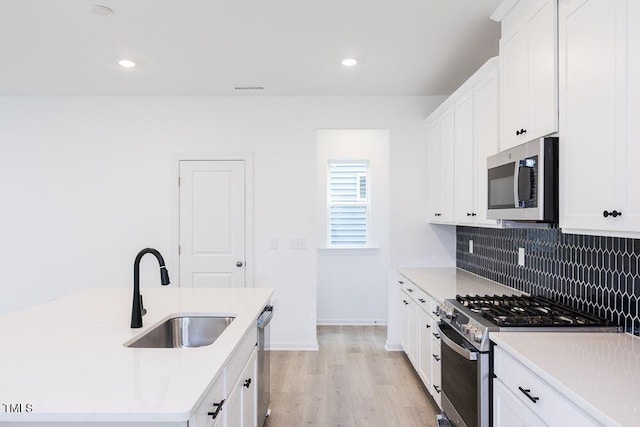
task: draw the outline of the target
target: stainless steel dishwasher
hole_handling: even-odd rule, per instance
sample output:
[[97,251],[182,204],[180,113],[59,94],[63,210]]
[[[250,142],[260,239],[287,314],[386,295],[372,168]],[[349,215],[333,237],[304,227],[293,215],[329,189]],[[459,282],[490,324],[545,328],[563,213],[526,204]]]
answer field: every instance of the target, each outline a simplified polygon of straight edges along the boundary
[[257,321],[258,333],[258,395],[257,416],[258,426],[262,427],[270,411],[269,405],[270,403],[270,355],[269,357],[270,337],[268,326],[273,316],[273,306],[267,304],[264,308]]

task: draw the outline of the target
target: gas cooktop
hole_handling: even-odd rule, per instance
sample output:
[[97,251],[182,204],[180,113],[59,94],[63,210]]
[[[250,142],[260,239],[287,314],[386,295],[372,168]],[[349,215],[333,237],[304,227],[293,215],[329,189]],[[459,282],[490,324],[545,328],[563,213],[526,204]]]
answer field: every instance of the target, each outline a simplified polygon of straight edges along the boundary
[[537,296],[477,295],[475,296],[458,296],[454,299],[446,300],[440,307],[440,314],[442,322],[454,330],[476,348],[481,351],[489,351],[489,332],[526,331],[557,331],[576,332],[580,331],[599,332],[619,332],[620,328],[610,321],[557,302]]
[[457,296],[456,300],[472,312],[478,314],[501,327],[515,326],[520,327],[530,326],[534,327],[577,326],[610,326],[611,322],[605,319],[599,318],[578,310],[539,296],[490,296]]

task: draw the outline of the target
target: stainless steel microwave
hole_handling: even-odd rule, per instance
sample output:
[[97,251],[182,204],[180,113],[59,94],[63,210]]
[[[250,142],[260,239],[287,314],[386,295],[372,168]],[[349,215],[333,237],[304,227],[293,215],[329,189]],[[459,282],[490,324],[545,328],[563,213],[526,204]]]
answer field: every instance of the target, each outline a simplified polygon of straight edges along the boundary
[[487,158],[488,180],[488,208],[487,217],[491,219],[516,220],[540,222],[558,222],[558,137],[549,137],[539,139],[520,145]]

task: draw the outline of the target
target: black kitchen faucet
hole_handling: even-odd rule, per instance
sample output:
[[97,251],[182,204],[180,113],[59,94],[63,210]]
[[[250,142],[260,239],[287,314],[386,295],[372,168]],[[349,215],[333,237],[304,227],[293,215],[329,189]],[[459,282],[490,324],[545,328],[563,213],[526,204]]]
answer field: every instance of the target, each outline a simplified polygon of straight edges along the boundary
[[155,256],[159,263],[160,267],[161,285],[164,286],[170,284],[168,272],[165,266],[165,262],[160,252],[152,248],[145,248],[138,253],[134,262],[134,278],[133,303],[131,321],[131,328],[142,328],[142,317],[146,312],[143,306],[142,297],[140,292],[139,275],[140,277],[139,269],[140,261],[145,254],[149,253]]

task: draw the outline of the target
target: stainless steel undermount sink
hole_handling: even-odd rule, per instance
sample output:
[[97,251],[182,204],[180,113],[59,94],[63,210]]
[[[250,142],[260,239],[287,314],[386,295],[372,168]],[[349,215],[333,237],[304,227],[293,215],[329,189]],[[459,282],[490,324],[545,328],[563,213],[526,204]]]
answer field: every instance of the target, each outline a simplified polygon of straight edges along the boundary
[[181,316],[171,318],[152,329],[141,337],[125,346],[135,348],[173,348],[196,347],[208,346],[216,340],[234,319],[234,317],[190,316]]

